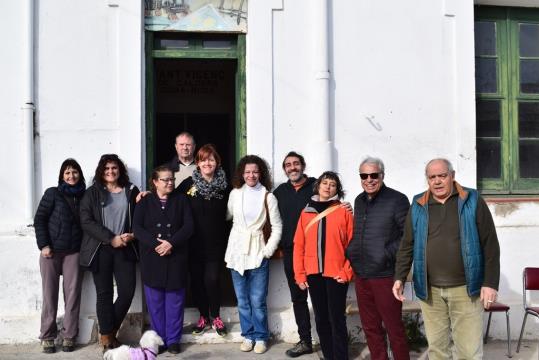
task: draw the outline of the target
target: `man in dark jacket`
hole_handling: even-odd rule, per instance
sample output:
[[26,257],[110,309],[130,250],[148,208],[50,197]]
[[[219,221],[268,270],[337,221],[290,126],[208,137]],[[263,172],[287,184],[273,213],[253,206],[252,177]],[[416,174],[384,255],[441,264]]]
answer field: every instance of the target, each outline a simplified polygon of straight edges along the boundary
[[175,147],[177,153],[166,165],[173,171],[175,178],[175,189],[185,179],[191,176],[196,167],[194,160],[196,144],[193,136],[188,132],[182,132],[176,136]]
[[285,352],[290,357],[297,357],[306,354],[312,353],[312,345],[310,315],[307,300],[308,292],[301,290],[295,282],[293,268],[293,240],[297,225],[301,212],[308,202],[313,194],[313,185],[316,179],[311,177],[307,177],[304,173],[306,164],[302,155],[292,151],[287,154],[282,165],[285,173],[289,180],[276,188],[273,193],[278,201],[278,205],[283,224],[283,230],[280,244],[283,251],[283,261],[284,269],[291,295],[293,306],[294,315],[298,329],[300,340],[294,347]]
[[379,158],[368,157],[360,163],[359,171],[363,192],[356,197],[354,209],[354,234],[351,242],[347,249],[347,256],[350,261],[356,276],[355,285],[359,312],[372,360],[388,360],[384,334],[386,330],[395,360],[409,359],[409,351],[402,319],[402,303],[391,297],[396,253],[398,249],[403,232],[404,224],[409,205],[409,201],[405,195],[384,185],[384,164]]

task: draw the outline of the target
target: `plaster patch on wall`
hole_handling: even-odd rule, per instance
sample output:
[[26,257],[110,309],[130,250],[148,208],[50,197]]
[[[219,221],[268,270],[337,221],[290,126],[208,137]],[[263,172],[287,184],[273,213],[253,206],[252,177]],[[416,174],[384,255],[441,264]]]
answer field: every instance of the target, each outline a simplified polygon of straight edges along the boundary
[[496,216],[502,217],[506,217],[514,212],[519,209],[519,205],[515,203],[498,203],[494,204],[494,212]]

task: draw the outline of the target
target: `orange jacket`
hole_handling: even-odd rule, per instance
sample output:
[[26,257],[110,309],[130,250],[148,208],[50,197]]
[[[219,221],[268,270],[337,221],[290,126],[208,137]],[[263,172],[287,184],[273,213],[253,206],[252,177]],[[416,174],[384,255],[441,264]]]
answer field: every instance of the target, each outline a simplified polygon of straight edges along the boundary
[[[345,251],[353,236],[353,216],[349,211],[340,207],[325,217],[326,221],[325,248],[324,267],[322,275],[326,277],[332,277],[339,276],[347,282],[351,280],[353,276],[353,271],[349,261],[345,256]],[[318,239],[319,228],[321,224],[319,220],[310,227],[305,235],[305,229],[312,219],[318,215],[317,211],[311,207],[307,206],[302,212],[298,222],[294,239],[293,264],[296,284],[307,282],[307,275],[316,274],[320,273],[319,268]]]

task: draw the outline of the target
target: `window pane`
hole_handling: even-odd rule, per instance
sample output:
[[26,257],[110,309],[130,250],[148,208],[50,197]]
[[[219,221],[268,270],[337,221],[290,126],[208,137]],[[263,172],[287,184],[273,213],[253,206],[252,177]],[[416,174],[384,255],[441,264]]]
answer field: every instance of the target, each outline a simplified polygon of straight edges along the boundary
[[490,139],[486,140],[482,139],[477,139],[477,166],[478,178],[501,178],[501,160],[500,141]]
[[539,57],[539,24],[519,24],[519,42],[520,56],[525,57]]
[[164,50],[181,49],[189,48],[189,42],[188,40],[176,39],[158,39],[158,43],[157,47]]
[[520,178],[539,178],[539,168],[538,164],[539,154],[539,140],[520,140],[519,147]]
[[230,49],[231,47],[231,41],[229,40],[207,40],[203,41],[203,47],[207,49]]
[[[535,102],[519,102],[518,106],[519,118],[519,134],[520,138],[539,138],[539,103]],[[539,158],[538,160],[538,168],[539,166]]]
[[475,55],[496,55],[496,22],[478,21],[475,24]]
[[520,60],[520,85],[522,93],[539,93],[539,60]]
[[500,101],[496,100],[478,100],[476,103],[477,136],[478,137],[500,137]]
[[475,71],[476,69],[476,92],[481,93],[497,93],[497,78],[496,59],[488,58],[476,58]]

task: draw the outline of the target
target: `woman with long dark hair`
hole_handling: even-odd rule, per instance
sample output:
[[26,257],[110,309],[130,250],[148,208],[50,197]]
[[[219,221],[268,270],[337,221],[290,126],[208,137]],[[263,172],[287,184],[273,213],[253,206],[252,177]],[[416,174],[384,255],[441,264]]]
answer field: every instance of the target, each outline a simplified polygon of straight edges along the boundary
[[353,232],[353,215],[344,207],[340,206],[344,192],[338,174],[327,170],[317,180],[314,185],[315,194],[300,215],[294,239],[293,261],[295,280],[301,290],[308,290],[313,306],[317,331],[324,359],[332,359],[344,360],[348,359],[348,335],[345,316],[346,296],[349,283],[354,275],[349,261],[345,257],[345,251],[352,238]]
[[173,191],[175,178],[171,169],[166,166],[159,166],[153,170],[149,182],[151,193],[143,198],[138,204],[135,213],[133,228],[135,236],[140,241],[141,259],[141,273],[147,305],[152,327],[161,337],[165,343],[161,351],[167,348],[170,353],[176,354],[181,351],[180,342],[182,333],[185,299],[185,289],[187,280],[189,243],[193,230],[193,221],[190,207],[185,195]]
[[[272,183],[267,163],[261,158],[255,155],[248,155],[239,160],[233,181],[234,188],[230,193],[228,204],[227,217],[234,219],[225,255],[225,261],[231,270],[232,278],[237,299],[241,330],[244,340],[240,347],[241,351],[247,352],[253,350],[260,354],[266,352],[269,335],[266,298],[268,290],[269,274],[269,259],[276,249],[281,237],[282,225],[276,198],[269,192],[272,187]],[[264,234],[264,225],[272,234]]]
[[[138,252],[132,229],[132,220],[138,188],[130,182],[126,166],[116,154],[104,154],[100,159],[96,168],[92,186],[88,188],[81,202],[81,223],[84,233],[82,242],[80,263],[92,272],[97,295],[96,310],[99,325],[100,339],[104,351],[120,346],[116,336],[132,302],[136,284],[136,277],[135,264],[138,259]],[[113,299],[114,295],[113,278],[116,282],[117,298]]]
[[65,310],[61,333],[63,338],[62,351],[67,352],[73,351],[78,331],[81,289],[81,276],[79,262],[82,231],[80,224],[79,205],[86,188],[84,176],[81,168],[76,160],[69,158],[61,164],[57,186],[48,188],[45,192],[40,202],[34,218],[34,222],[37,244],[41,253],[39,261],[42,280],[43,301],[42,305],[40,337],[44,353],[55,353],[55,341],[58,332],[56,318],[58,307],[59,279],[63,275],[63,287]]
[[220,279],[229,230],[226,221],[226,213],[229,189],[225,173],[221,166],[221,159],[214,146],[210,144],[206,144],[199,149],[195,158],[196,168],[191,176],[184,180],[177,189],[181,194],[186,194],[193,212],[195,231],[191,244],[189,254],[191,286],[194,302],[200,313],[199,319],[192,331],[193,335],[199,335],[205,332],[211,326],[219,336],[226,336],[227,330],[225,325],[220,316]]

